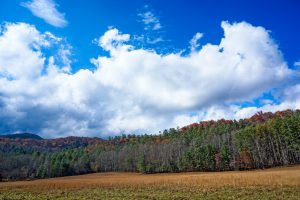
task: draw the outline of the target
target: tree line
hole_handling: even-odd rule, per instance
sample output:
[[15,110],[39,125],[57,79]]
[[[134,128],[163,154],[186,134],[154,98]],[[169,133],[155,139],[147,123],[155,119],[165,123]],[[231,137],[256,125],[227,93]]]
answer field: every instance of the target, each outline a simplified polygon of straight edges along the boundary
[[250,118],[241,120],[228,120],[208,121],[197,123],[181,128],[172,128],[157,135],[124,135],[97,142],[84,147],[65,149],[52,152],[36,150],[28,151],[4,151],[0,152],[0,174],[3,179],[26,179],[43,178],[101,172],[123,171],[130,172],[153,173],[172,172],[246,170],[296,164],[300,163],[300,111],[287,110],[274,113],[258,113]]

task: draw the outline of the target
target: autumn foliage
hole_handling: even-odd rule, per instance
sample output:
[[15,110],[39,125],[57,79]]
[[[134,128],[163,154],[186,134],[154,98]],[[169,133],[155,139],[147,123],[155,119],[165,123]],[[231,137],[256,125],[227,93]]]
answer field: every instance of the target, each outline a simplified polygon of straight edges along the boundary
[[285,110],[273,113],[269,112],[265,113],[260,112],[247,119],[238,120],[228,120],[222,119],[215,121],[204,121],[179,128],[172,128],[157,135],[139,135],[131,134],[118,136],[104,140],[97,138],[71,137],[46,140],[0,138],[0,173],[4,180],[17,179],[30,179],[82,174],[94,172],[113,172],[117,171],[150,173],[196,171],[217,171],[240,170],[259,169],[300,163],[300,111]]

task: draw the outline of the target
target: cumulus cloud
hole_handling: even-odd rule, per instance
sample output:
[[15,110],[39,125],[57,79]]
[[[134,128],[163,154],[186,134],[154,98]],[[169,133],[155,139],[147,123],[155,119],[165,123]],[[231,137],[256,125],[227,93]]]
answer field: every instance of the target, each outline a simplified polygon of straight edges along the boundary
[[[91,62],[96,66],[95,70],[82,69],[75,73],[65,70],[63,66],[70,66],[72,62],[67,60],[63,63],[58,63],[54,56],[45,56],[42,48],[50,48],[53,43],[60,45],[61,40],[52,35],[52,39],[45,33],[38,32],[35,27],[25,24],[6,24],[0,36],[0,52],[11,46],[20,46],[22,51],[11,50],[6,54],[0,53],[0,118],[1,123],[0,132],[31,131],[50,137],[72,135],[90,135],[105,136],[122,133],[155,133],[166,128],[181,126],[194,122],[207,119],[230,118],[241,118],[249,115],[259,110],[272,110],[290,108],[299,108],[299,102],[293,98],[300,96],[299,84],[284,88],[295,72],[288,68],[277,45],[263,27],[256,27],[245,22],[233,23],[223,22],[224,37],[218,45],[206,44],[199,47],[197,41],[201,37],[196,35],[191,43],[195,48],[190,54],[184,55],[173,53],[161,55],[154,51],[136,47],[131,43],[132,37],[128,34],[124,34],[115,28],[111,28],[102,36],[95,40],[99,47],[109,52],[109,56],[100,55],[96,58],[91,58]],[[260,96],[274,88],[283,88],[281,105],[266,101],[262,108],[250,107],[244,108],[237,104]],[[35,65],[28,61],[22,62],[25,57],[34,60]],[[5,61],[12,57],[16,57],[14,62]],[[70,51],[56,54],[69,55]],[[18,70],[25,70],[21,74]]]
[[56,40],[53,35],[48,33],[40,34],[33,26],[23,23],[17,24],[6,24],[2,31],[2,34],[0,38],[0,73],[4,75],[14,79],[27,78],[35,78],[39,76],[44,65],[45,58],[40,51],[42,47],[50,46],[50,40]]
[[92,62],[100,69],[96,72],[102,75],[101,81],[103,84],[130,94],[131,98],[137,98],[144,97],[143,101],[146,107],[157,109],[171,110],[176,109],[195,109],[212,104],[229,101],[240,101],[254,97],[271,88],[282,83],[291,72],[286,65],[281,56],[281,54],[276,45],[269,36],[266,30],[261,27],[254,27],[247,23],[231,24],[224,22],[222,26],[225,32],[225,36],[219,45],[214,45],[208,44],[201,47],[203,48],[196,53],[185,56],[177,54],[160,55],[153,51],[149,51],[142,49],[137,49],[121,51],[119,46],[110,50],[110,52],[118,52],[110,57],[99,57]]
[[21,3],[22,6],[28,9],[32,12],[32,14],[38,17],[43,19],[47,23],[56,27],[65,27],[68,23],[66,19],[65,20],[65,15],[64,13],[60,13],[57,9],[57,5],[58,6],[54,1],[50,0],[34,0],[30,1]]
[[128,34],[121,34],[118,29],[114,28],[110,28],[99,40],[95,39],[96,43],[105,50],[110,52],[113,53],[116,51],[122,50],[126,51],[130,49],[131,47],[130,45],[126,45],[123,43],[129,41],[130,37],[130,35]]

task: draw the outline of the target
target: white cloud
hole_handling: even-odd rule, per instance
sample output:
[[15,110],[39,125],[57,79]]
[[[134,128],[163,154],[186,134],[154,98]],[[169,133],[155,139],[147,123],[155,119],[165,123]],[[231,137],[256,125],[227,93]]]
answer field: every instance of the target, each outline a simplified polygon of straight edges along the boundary
[[65,14],[64,13],[60,13],[57,9],[57,4],[52,0],[34,0],[22,3],[21,4],[21,5],[29,9],[32,13],[34,15],[38,17],[43,19],[47,23],[56,27],[65,27],[67,24],[68,23],[65,18]]
[[201,116],[197,115],[192,116],[187,114],[181,114],[183,115],[179,115],[175,117],[174,116],[173,123],[172,127],[174,128],[181,127],[197,122],[199,122],[201,120]]
[[151,36],[142,34],[143,35],[135,35],[133,36],[133,40],[138,42],[139,43],[143,44],[141,45],[145,44],[149,44],[151,45],[159,43],[165,41],[161,36],[157,37],[153,37],[153,39]]
[[296,62],[295,61],[294,66],[299,67],[300,67],[300,60]]
[[[249,115],[259,110],[272,110],[290,108],[299,108],[300,91],[299,84],[283,90],[282,103],[278,105],[267,102],[260,108],[253,107],[245,108],[232,105],[239,102],[248,101],[258,97],[263,93],[272,89],[284,87],[295,72],[288,68],[276,44],[269,35],[268,31],[261,27],[255,27],[245,22],[231,24],[223,21],[224,36],[218,45],[206,44],[187,55],[173,54],[162,55],[155,52],[130,45],[131,39],[130,35],[122,33],[114,27],[110,29],[96,41],[99,46],[110,53],[108,57],[100,56],[90,61],[97,66],[95,70],[79,70],[76,74],[64,69],[64,66],[70,66],[72,62],[67,59],[70,55],[70,49],[56,55],[46,56],[43,52],[44,47],[50,48],[53,44],[60,45],[62,40],[54,36],[50,37],[45,33],[40,33],[32,26],[25,24],[6,24],[0,35],[0,52],[10,47],[23,47],[9,50],[7,54],[0,53],[0,121],[3,122],[0,127],[0,132],[15,131],[29,131],[53,137],[60,135],[94,135],[103,136],[117,134],[122,132],[129,133],[155,133],[166,128],[180,126],[205,119],[232,118],[241,118]],[[59,64],[56,57],[61,54],[62,59],[67,56],[64,62]],[[7,62],[6,59],[13,57],[13,61]],[[11,80],[10,76],[16,77]],[[195,41],[194,45],[198,47]]]
[[147,11],[139,13],[138,14],[139,17],[141,17],[141,19],[145,26],[144,29],[147,30],[158,30],[162,28],[159,18],[157,16],[156,17],[152,11],[147,10]]
[[6,24],[2,31],[3,34],[0,38],[0,74],[8,76],[15,79],[22,78],[33,78],[39,76],[44,65],[45,58],[40,51],[41,47],[50,45],[49,44],[46,39],[45,35],[40,34],[34,27],[23,23],[17,24]]
[[[234,110],[229,113],[225,110],[220,109],[221,105],[252,99],[273,88],[281,86],[289,77],[292,73],[285,63],[277,46],[270,37],[268,31],[261,27],[255,27],[245,22],[232,24],[223,21],[222,26],[226,34],[219,45],[206,44],[198,51],[194,50],[192,54],[185,56],[178,54],[159,55],[155,52],[142,49],[128,49],[124,51],[115,51],[121,47],[109,50],[117,53],[108,57],[99,56],[97,59],[93,59],[93,63],[97,65],[98,69],[95,73],[100,78],[100,82],[118,93],[115,97],[123,102],[117,102],[115,106],[117,117],[109,120],[116,123],[109,123],[108,130],[117,130],[120,124],[124,124],[123,129],[130,127],[130,131],[135,131],[134,127],[141,129],[140,123],[147,130],[155,130],[182,124],[183,120],[188,122],[199,119],[237,118],[243,114],[238,112],[242,107],[230,106]],[[199,116],[188,117],[187,111],[200,112]],[[200,33],[194,37],[193,46],[197,46],[197,40],[201,38]],[[143,122],[148,122],[148,126]]]
[[[276,45],[269,36],[266,30],[261,27],[254,27],[246,23],[233,24],[223,23],[222,26],[225,32],[225,36],[219,45],[205,45],[199,52],[186,56],[176,54],[160,55],[155,52],[142,49],[136,49],[123,51],[119,51],[111,57],[100,57],[93,61],[99,68],[98,72],[103,84],[130,94],[130,97],[139,99],[143,97],[143,102],[149,106],[159,109],[194,109],[216,103],[230,101],[239,101],[253,97],[258,95],[262,92],[279,84],[291,73],[282,59],[281,55]],[[120,46],[110,50],[112,53],[121,47]],[[245,39],[241,39],[240,32],[244,35]]]
[[72,47],[69,45],[65,45],[61,44],[59,49],[58,51],[57,60],[60,60],[62,65],[62,67],[61,67],[63,71],[69,73],[71,72],[71,68],[72,60],[70,58],[72,54],[71,51]]
[[160,21],[159,17],[155,15],[148,5],[145,5],[143,9],[143,10],[138,12],[137,15],[140,19],[138,21],[142,23],[144,27],[144,33],[139,35],[135,35],[133,36],[133,40],[135,40],[143,46],[146,44],[147,45],[153,45],[158,43],[165,42],[165,39],[163,38],[161,29],[163,28]]
[[269,99],[265,100],[265,104],[259,107],[253,106],[246,107],[236,106],[215,106],[211,108],[206,112],[204,117],[202,119],[206,120],[211,119],[215,119],[215,120],[223,118],[228,119],[242,119],[247,118],[252,116],[256,113],[261,111],[266,112],[273,112],[280,111],[288,109],[300,109],[300,84],[296,84],[296,85],[289,86],[284,89],[283,90],[281,96],[281,102],[279,103],[275,103]]
[[121,34],[118,29],[114,28],[110,28],[104,35],[99,38],[99,40],[95,40],[98,44],[101,47],[105,50],[110,52],[113,53],[116,51],[122,51],[120,50],[126,51],[130,49],[131,47],[130,45],[126,45],[123,43],[129,41],[130,37],[129,34]]
[[203,37],[203,34],[201,33],[196,33],[190,41],[190,48],[193,53],[200,45],[199,43],[198,45],[198,41]]

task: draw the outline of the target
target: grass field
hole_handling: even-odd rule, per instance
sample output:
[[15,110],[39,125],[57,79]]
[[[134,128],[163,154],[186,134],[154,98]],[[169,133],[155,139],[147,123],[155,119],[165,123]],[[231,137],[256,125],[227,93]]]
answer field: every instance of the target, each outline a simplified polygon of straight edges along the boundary
[[134,173],[101,173],[77,176],[30,181],[8,182],[0,183],[0,199],[34,199],[38,200],[49,199],[144,199],[295,199],[300,200],[300,166],[294,166],[292,167],[286,167],[263,170],[236,172],[187,173],[153,174],[145,175]]

